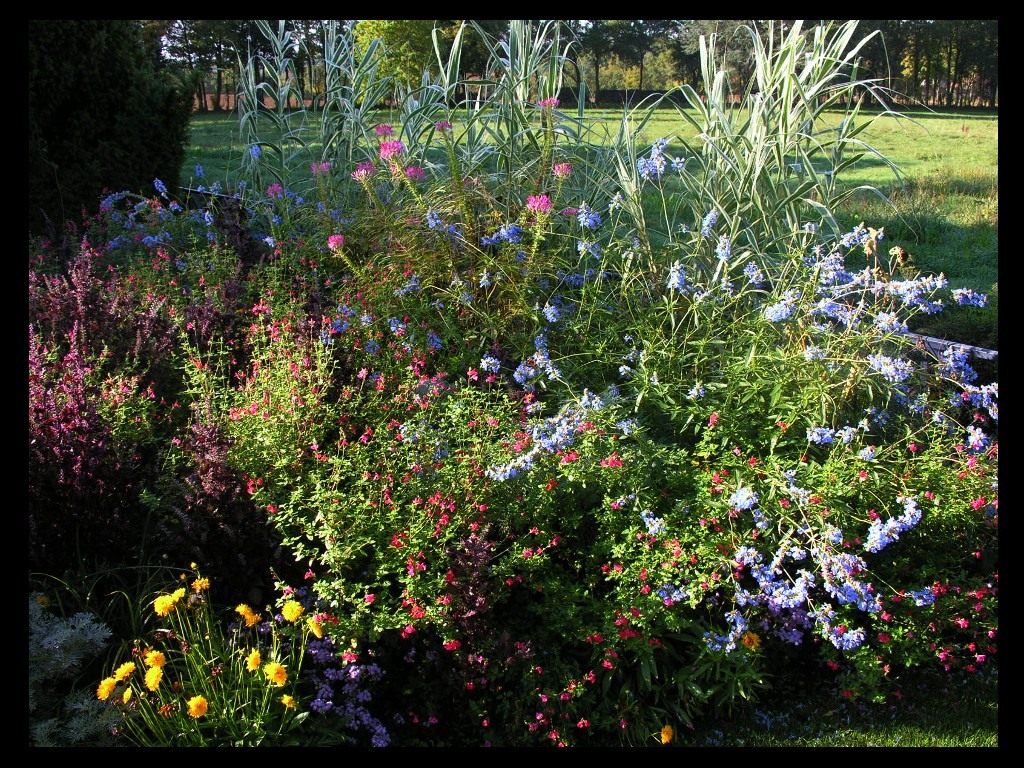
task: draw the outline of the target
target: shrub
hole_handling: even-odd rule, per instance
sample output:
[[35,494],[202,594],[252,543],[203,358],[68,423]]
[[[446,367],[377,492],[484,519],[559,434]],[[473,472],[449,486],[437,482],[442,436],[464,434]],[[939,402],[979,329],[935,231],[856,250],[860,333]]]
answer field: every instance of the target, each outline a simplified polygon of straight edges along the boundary
[[176,188],[184,156],[191,113],[191,94],[170,71],[159,64],[157,54],[144,48],[139,23],[132,20],[30,20],[28,30],[29,118],[29,231],[59,241],[64,235],[65,223],[78,224],[83,210],[93,212],[104,188],[142,192],[158,178]]

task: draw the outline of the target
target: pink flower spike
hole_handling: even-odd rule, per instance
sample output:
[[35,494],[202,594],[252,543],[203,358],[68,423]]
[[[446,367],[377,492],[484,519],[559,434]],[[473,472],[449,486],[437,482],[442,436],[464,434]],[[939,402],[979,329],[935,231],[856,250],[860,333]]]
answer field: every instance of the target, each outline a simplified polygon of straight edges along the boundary
[[385,124],[380,125],[376,126],[375,130],[378,136],[391,136],[393,133],[393,127],[389,125]]
[[328,237],[328,248],[333,252],[339,251],[344,244],[345,240],[344,236],[339,234],[335,234]]
[[544,108],[549,107],[553,108],[558,106],[559,102],[557,98],[552,97],[552,98],[545,99],[538,102],[538,106]]

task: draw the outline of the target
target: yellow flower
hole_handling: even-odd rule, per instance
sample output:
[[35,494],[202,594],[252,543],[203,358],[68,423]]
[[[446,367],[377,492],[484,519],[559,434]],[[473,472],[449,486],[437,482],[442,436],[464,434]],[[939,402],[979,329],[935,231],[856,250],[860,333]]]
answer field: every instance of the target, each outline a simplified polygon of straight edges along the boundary
[[294,697],[286,694],[281,697],[281,702],[285,707],[290,709],[294,709],[296,705]]
[[323,631],[321,622],[317,621],[314,617],[310,617],[307,622],[310,632],[318,639],[322,639],[323,635]]
[[101,700],[107,700],[115,688],[117,681],[112,677],[107,677],[101,681],[97,689],[97,698]]
[[235,610],[245,621],[247,627],[251,627],[260,622],[259,615],[253,612],[253,611],[247,604],[239,604]]
[[176,606],[178,602],[185,596],[185,592],[184,588],[180,588],[170,595],[164,595],[157,598],[154,603],[154,608],[157,615],[163,617],[168,615]]
[[258,670],[261,663],[261,657],[258,650],[253,650],[246,658],[246,669],[250,672],[255,672]]
[[208,707],[208,701],[202,696],[195,696],[187,701],[188,713],[191,718],[198,718],[203,716],[207,713]]
[[163,666],[166,662],[165,656],[161,651],[151,650],[144,655],[144,660],[147,665],[152,668],[158,668]]
[[50,605],[50,599],[45,595],[41,595],[35,599],[40,606],[47,607]]
[[115,681],[120,682],[126,680],[135,670],[135,664],[132,662],[126,662],[118,667],[116,671],[114,672],[113,677]]
[[161,666],[153,666],[145,673],[145,684],[147,689],[154,692],[158,687],[162,679],[163,671]]
[[285,619],[290,622],[294,622],[301,616],[304,611],[303,605],[293,600],[285,603],[282,609],[282,614]]
[[263,670],[268,682],[278,686],[284,685],[287,680],[287,672],[284,666],[276,662],[269,662],[264,665]]
[[755,633],[748,631],[743,634],[741,638],[742,645],[749,650],[756,650],[760,647],[761,641],[760,637]]
[[671,725],[665,725],[660,732],[661,744],[667,744],[671,742],[674,736],[674,731]]
[[132,687],[126,687],[123,694],[122,699],[122,703],[126,704],[130,701],[132,694]]
[[209,589],[210,585],[209,579],[204,577],[205,578],[198,578],[193,582],[191,586],[194,592],[201,592]]

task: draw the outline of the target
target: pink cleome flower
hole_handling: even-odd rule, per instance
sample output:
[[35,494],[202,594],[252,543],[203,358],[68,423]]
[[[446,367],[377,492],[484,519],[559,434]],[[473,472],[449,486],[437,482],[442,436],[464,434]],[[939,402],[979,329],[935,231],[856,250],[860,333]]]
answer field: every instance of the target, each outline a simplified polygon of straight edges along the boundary
[[344,236],[340,234],[334,234],[329,236],[327,241],[328,247],[331,251],[335,252],[339,251],[344,244],[345,240]]
[[554,176],[559,179],[564,179],[569,177],[572,172],[572,167],[570,163],[558,163],[553,166],[552,171]]
[[547,195],[540,195],[538,196],[529,196],[527,202],[527,208],[532,212],[538,213],[551,211],[552,207],[552,203],[550,199]]
[[393,135],[393,126],[385,124],[380,125],[376,126],[375,130],[378,136],[389,136]]
[[351,175],[354,180],[361,181],[365,180],[372,176],[376,171],[375,165],[371,162],[357,164],[357,168]]
[[380,143],[380,155],[381,159],[387,159],[399,154],[405,150],[404,146],[400,140],[394,140]]

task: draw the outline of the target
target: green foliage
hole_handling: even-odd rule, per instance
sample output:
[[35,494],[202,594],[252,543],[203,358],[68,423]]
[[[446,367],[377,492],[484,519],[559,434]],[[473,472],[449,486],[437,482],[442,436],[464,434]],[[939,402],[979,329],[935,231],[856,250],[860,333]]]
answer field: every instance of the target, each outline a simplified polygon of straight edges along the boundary
[[139,191],[150,190],[155,178],[176,188],[185,151],[191,114],[191,94],[172,72],[157,65],[154,52],[144,49],[139,24],[131,20],[30,20],[28,29],[29,113],[29,231],[55,239],[62,236],[65,222],[77,223],[83,211],[93,212],[104,189]]

